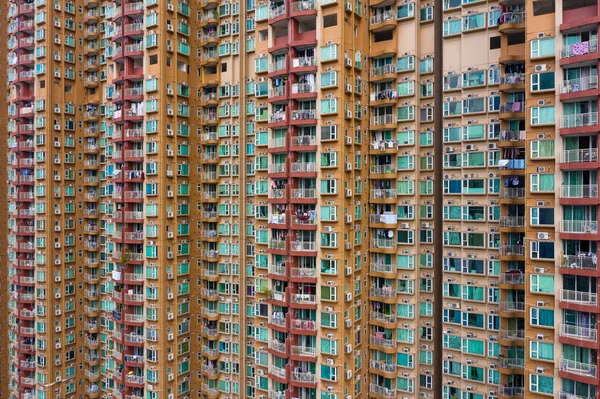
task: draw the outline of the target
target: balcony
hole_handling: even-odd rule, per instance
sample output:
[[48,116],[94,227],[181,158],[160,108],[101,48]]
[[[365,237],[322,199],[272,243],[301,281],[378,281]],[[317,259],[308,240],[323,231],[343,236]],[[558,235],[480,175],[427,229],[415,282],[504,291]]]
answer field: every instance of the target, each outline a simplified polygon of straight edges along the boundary
[[316,66],[316,58],[313,56],[305,56],[307,57],[302,57],[292,58],[292,67],[295,68],[313,67]]
[[370,77],[376,77],[385,75],[390,74],[396,74],[397,70],[396,65],[392,64],[387,64],[385,65],[371,68],[370,73]]
[[504,369],[516,370],[523,369],[524,367],[524,358],[508,358],[501,356],[500,355],[498,359],[499,361],[499,366]]
[[294,381],[302,383],[306,383],[315,384],[316,382],[316,374],[309,372],[294,371],[292,374],[292,381]]
[[598,162],[598,148],[590,148],[588,149],[584,149],[566,150],[562,151],[561,162],[564,163],[571,163],[594,162]]
[[502,301],[501,301],[499,305],[499,307],[500,311],[505,312],[524,312],[525,308],[525,304],[524,302]]
[[589,90],[598,89],[598,76],[587,76],[589,77],[567,80],[563,80],[561,87],[561,94],[569,94]]
[[291,171],[295,173],[309,173],[316,172],[316,163],[314,162],[295,162],[291,164]]
[[296,189],[292,190],[292,197],[295,199],[316,199],[316,189]]
[[587,377],[596,377],[597,373],[597,368],[596,364],[590,363],[585,363],[567,359],[561,358],[560,361],[560,366],[559,370],[574,374]]
[[397,344],[395,340],[382,338],[372,335],[370,337],[370,344],[386,348],[396,348]]
[[525,226],[525,218],[522,216],[501,216],[499,220],[500,224],[500,227],[514,228],[523,227]]
[[597,342],[597,327],[582,326],[563,324],[561,324],[560,335],[561,337],[573,339],[593,342]]
[[523,341],[524,339],[524,330],[522,329],[518,330],[514,330],[500,329],[499,332],[499,338],[503,340],[512,341]]
[[379,238],[375,238],[371,240],[371,247],[373,248],[392,249],[396,248],[397,244],[395,240],[396,239]]
[[281,342],[276,340],[271,340],[269,343],[268,348],[276,351],[282,353],[286,353],[286,346],[285,342]]
[[371,199],[395,199],[397,196],[397,190],[393,189],[371,189],[370,191],[370,195]]
[[597,306],[597,293],[593,293],[580,291],[561,289],[560,292],[560,298],[561,302],[571,303],[581,305],[586,305]]
[[293,355],[300,356],[307,356],[312,357],[316,356],[316,347],[298,346],[292,346],[291,349]]
[[315,109],[306,109],[302,110],[296,110],[292,111],[292,121],[311,120],[312,120],[316,119],[317,115],[317,113]]
[[386,115],[381,115],[372,117],[371,120],[371,125],[378,126],[392,124],[396,124],[396,119],[395,115],[391,114],[384,114]]
[[393,164],[384,164],[380,165],[371,165],[370,169],[370,173],[372,174],[383,175],[395,175],[397,172],[396,166]]
[[380,312],[372,311],[371,310],[370,315],[371,320],[380,322],[388,324],[396,324],[397,319],[395,315],[391,314],[385,314]]
[[396,293],[393,287],[389,286],[385,286],[381,287],[371,287],[370,291],[370,295],[373,297],[381,298],[386,299],[392,299],[396,298]]
[[292,268],[291,271],[291,276],[297,278],[316,278],[317,276],[317,269],[315,268]]
[[295,330],[308,331],[312,332],[316,331],[317,325],[316,327],[316,322],[312,320],[297,319],[293,319],[292,318],[290,327]]
[[285,2],[284,4],[269,10],[269,19],[273,19],[283,15],[286,13],[286,9]]
[[369,386],[369,391],[374,394],[381,396],[385,398],[396,398],[397,394],[396,389],[383,387],[376,384],[371,383]]
[[581,42],[561,47],[561,59],[569,58],[593,53],[597,53],[598,49],[598,43],[596,39],[591,41]]
[[269,373],[278,377],[281,378],[285,379],[286,377],[286,372],[285,368],[278,367],[273,365],[272,364],[269,368]]
[[371,265],[371,272],[386,273],[393,273],[395,274],[397,270],[397,266],[393,264],[391,264],[380,262],[372,262]]
[[521,245],[504,245],[500,246],[499,251],[500,255],[507,256],[524,256],[525,254],[525,246]]
[[396,373],[397,368],[397,364],[392,364],[386,363],[382,361],[378,361],[374,359],[371,359],[370,366],[371,364],[371,368],[382,372],[389,373]]
[[560,264],[560,267],[573,269],[590,270],[597,270],[597,263],[598,259],[596,254],[589,255],[585,254],[581,254],[579,255],[563,255],[563,260]]
[[395,21],[395,17],[393,9],[388,11],[385,11],[371,16],[370,21],[370,25],[373,25],[381,23],[388,21],[393,20]]
[[499,385],[498,388],[498,392],[500,396],[513,398],[514,397],[523,397],[524,395],[524,391],[525,391],[523,387],[516,387],[503,385]]
[[509,272],[505,273],[501,273],[500,275],[499,282],[502,284],[513,284],[517,285],[526,283],[525,282],[525,276],[523,273],[519,272]]
[[598,222],[591,220],[563,220],[561,227],[561,233],[587,234],[598,234]]
[[316,242],[306,241],[295,241],[291,243],[291,248],[293,251],[306,252],[312,252],[316,251]]
[[298,12],[311,11],[315,10],[315,1],[313,0],[309,0],[307,1],[302,1],[292,2],[291,5],[291,11],[294,12]]
[[561,127],[566,129],[583,127],[594,126],[598,125],[598,112],[590,112],[588,113],[576,114],[568,115],[564,115],[561,121]]
[[598,198],[598,184],[576,185],[564,185],[564,183],[561,187],[561,198],[570,199]]
[[305,305],[316,305],[317,302],[316,295],[308,294],[295,293],[291,295],[292,303],[296,304]]

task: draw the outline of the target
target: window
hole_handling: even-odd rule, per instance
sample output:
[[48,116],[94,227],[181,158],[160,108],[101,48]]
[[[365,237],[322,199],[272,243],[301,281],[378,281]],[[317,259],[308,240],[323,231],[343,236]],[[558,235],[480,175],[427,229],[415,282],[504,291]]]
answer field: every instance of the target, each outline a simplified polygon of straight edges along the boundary
[[337,60],[338,56],[337,45],[328,45],[330,46],[325,46],[321,47],[321,61],[323,62]]
[[532,392],[536,392],[548,394],[554,394],[554,381],[553,377],[542,376],[535,374],[530,374],[530,389]]
[[536,341],[530,341],[530,357],[534,359],[549,360],[554,360],[554,344]]
[[535,73],[531,75],[531,91],[555,90],[555,72],[553,71],[551,72]]
[[460,19],[454,19],[456,20],[444,21],[443,28],[443,36],[448,36],[460,34],[462,25]]
[[555,248],[553,242],[531,241],[530,246],[530,257],[533,259],[554,259]]
[[530,43],[530,52],[531,58],[540,58],[554,56],[555,52],[555,37],[547,38],[533,40]]
[[530,288],[532,292],[543,293],[554,293],[554,276],[538,275],[532,273],[530,280]]
[[555,189],[555,183],[554,174],[532,174],[530,177],[530,190],[533,192],[553,192]]
[[533,158],[539,159],[544,158],[555,158],[555,140],[532,140],[530,150],[532,159]]
[[530,213],[530,223],[533,225],[546,225],[551,226],[555,224],[555,208],[531,208]]
[[472,30],[486,28],[486,13],[479,13],[477,14],[473,14],[465,16],[462,18],[463,31],[467,31]]
[[532,307],[530,310],[530,322],[532,325],[548,327],[554,327],[554,310],[550,309],[543,309]]

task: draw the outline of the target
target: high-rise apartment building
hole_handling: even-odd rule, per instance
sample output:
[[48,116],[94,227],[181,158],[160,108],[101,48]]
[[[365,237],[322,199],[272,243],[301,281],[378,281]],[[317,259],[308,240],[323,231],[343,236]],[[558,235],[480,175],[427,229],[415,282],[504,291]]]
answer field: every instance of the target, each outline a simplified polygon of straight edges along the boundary
[[6,57],[0,68],[9,80],[0,118],[8,167],[0,175],[8,183],[0,216],[8,231],[0,246],[9,289],[0,293],[10,326],[1,331],[0,393],[12,399],[98,398],[109,399],[354,399],[429,398],[433,399],[598,398],[598,190],[598,83],[600,2],[589,0],[451,0],[419,1],[300,0],[186,1],[11,0],[3,3]]

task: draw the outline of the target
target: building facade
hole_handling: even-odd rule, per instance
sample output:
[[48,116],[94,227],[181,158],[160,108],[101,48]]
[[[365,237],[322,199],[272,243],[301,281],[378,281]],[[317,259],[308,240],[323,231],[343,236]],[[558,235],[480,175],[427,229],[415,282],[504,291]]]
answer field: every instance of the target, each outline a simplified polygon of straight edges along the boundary
[[0,246],[7,278],[0,299],[9,312],[0,336],[5,362],[0,369],[0,393],[12,399],[88,398],[135,399],[211,398],[298,399],[419,398],[470,399],[545,398],[574,399],[598,397],[598,169],[598,31],[600,3],[590,0],[442,0],[434,1],[248,0],[240,2],[211,0],[76,1],[14,0],[4,2],[3,41],[8,92],[0,114],[6,149],[6,195],[0,216],[8,234]]

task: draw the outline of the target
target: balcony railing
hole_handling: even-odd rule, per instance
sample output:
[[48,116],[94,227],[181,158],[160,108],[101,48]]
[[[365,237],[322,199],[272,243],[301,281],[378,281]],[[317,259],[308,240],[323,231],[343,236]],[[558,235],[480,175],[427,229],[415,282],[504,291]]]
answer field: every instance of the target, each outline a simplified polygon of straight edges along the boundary
[[371,25],[381,23],[390,20],[395,20],[394,10],[388,10],[390,11],[385,11],[372,16],[371,15],[370,22]]
[[561,323],[560,336],[570,338],[587,341],[597,342],[597,335],[598,331],[597,327],[582,326],[563,324]]
[[292,197],[295,199],[316,199],[316,189],[296,189],[292,190]]
[[294,381],[313,384],[316,383],[316,374],[314,374],[310,372],[306,372],[294,371],[292,374],[292,380]]
[[561,187],[561,198],[598,198],[598,184],[576,185],[564,185],[564,183]]
[[395,199],[397,196],[397,190],[393,189],[372,189],[370,193],[371,195],[371,199]]
[[371,240],[371,247],[374,248],[387,248],[391,249],[396,248],[397,244],[395,240],[396,239],[379,238],[375,238]]
[[501,216],[499,221],[500,223],[500,227],[524,227],[525,225],[525,218],[522,216]]
[[598,43],[596,39],[591,41],[586,41],[568,45],[562,47],[561,52],[561,58],[568,58],[587,54],[592,53],[596,53],[598,50]]
[[524,312],[525,308],[525,304],[524,302],[502,301],[501,301],[499,305],[501,305],[499,307],[501,311],[514,312]]
[[598,75],[581,78],[566,80],[562,81],[561,93],[572,93],[586,90],[597,89],[598,87]]
[[291,346],[292,354],[300,356],[316,356],[316,347],[298,346]]
[[371,272],[386,273],[396,273],[397,269],[397,265],[380,262],[372,262],[371,265]]
[[596,364],[592,363],[585,363],[567,359],[561,358],[560,361],[560,370],[579,375],[584,376],[596,377],[597,373],[597,368]]
[[397,394],[395,389],[391,388],[387,388],[376,384],[371,383],[369,388],[370,392],[376,394],[385,398],[396,398]]
[[500,396],[513,398],[514,397],[523,397],[524,395],[524,388],[522,387],[515,387],[503,385],[499,385],[498,387],[498,391],[500,395]]
[[590,112],[588,113],[576,114],[568,115],[564,115],[561,122],[561,128],[575,128],[580,127],[593,126],[598,125],[598,112]]
[[392,164],[384,164],[382,165],[371,165],[370,169],[370,173],[373,174],[396,174],[397,172],[396,165]]
[[315,172],[317,168],[315,162],[295,162],[291,164],[291,171],[294,172]]
[[520,340],[518,341],[524,340],[524,330],[514,330],[500,329],[499,331],[499,335],[500,339],[513,341],[511,340]]
[[291,5],[292,12],[295,12],[310,11],[315,9],[315,1],[313,0],[305,0],[307,1],[302,1],[292,2]]
[[386,115],[373,116],[371,119],[371,124],[376,126],[380,125],[391,124],[395,124],[396,120],[395,115],[391,114],[384,114]]
[[524,284],[525,282],[525,275],[522,273],[506,272],[508,273],[501,273],[499,279],[500,283],[505,284]]
[[371,335],[370,338],[370,343],[371,345],[375,345],[387,348],[394,348],[398,345],[397,344],[395,340],[382,338],[375,336]]
[[370,77],[375,77],[388,74],[395,74],[397,73],[397,69],[396,65],[392,64],[387,64],[385,65],[371,68],[370,73]]
[[566,163],[594,162],[598,161],[598,148],[589,148],[587,149],[563,150],[561,158],[561,162]]
[[598,260],[597,255],[582,255],[563,255],[563,261],[560,263],[560,267],[575,269],[592,270],[597,270],[597,262]]
[[561,289],[560,292],[561,297],[561,301],[566,302],[579,304],[586,305],[597,305],[597,293],[593,293],[580,291]]
[[596,234],[598,233],[598,222],[590,220],[562,220],[561,232],[566,233]]
[[316,242],[304,241],[295,241],[291,243],[292,245],[292,250],[297,251],[312,252],[316,251]]
[[371,287],[370,291],[370,295],[374,297],[377,297],[387,299],[391,299],[396,298],[396,292],[393,287],[389,286],[386,286],[382,287]]
[[500,15],[499,19],[499,23],[500,25],[505,24],[520,24],[525,22],[525,13],[523,12],[505,12]]
[[390,373],[396,373],[397,367],[397,365],[392,363],[393,364],[382,362],[384,361],[380,361],[373,359],[372,358],[370,363],[372,368],[379,371]]
[[317,141],[315,136],[304,135],[302,136],[295,136],[291,137],[291,145],[294,146],[315,146]]
[[313,56],[308,56],[304,57],[292,58],[292,67],[296,68],[303,67],[308,67],[315,66],[316,64],[316,58]]
[[511,256],[524,256],[525,254],[525,247],[522,245],[502,245],[499,250],[500,255]]
[[389,324],[396,324],[397,320],[396,316],[392,314],[385,314],[380,312],[372,311],[370,313],[370,317],[372,320],[381,322]]
[[272,19],[280,16],[285,14],[286,10],[285,2],[284,4],[277,7],[273,9],[269,10],[269,18]]
[[297,330],[314,331],[316,331],[316,322],[312,320],[294,319],[293,320],[292,318],[290,327]]

